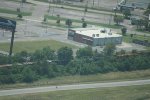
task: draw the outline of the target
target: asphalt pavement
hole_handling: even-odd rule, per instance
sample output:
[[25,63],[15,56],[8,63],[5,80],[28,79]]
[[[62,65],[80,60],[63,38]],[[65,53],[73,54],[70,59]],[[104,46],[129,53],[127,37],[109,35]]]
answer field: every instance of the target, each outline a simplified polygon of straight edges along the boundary
[[142,80],[128,81],[115,82],[101,83],[97,83],[85,84],[81,84],[67,85],[53,86],[41,87],[29,88],[19,89],[5,90],[1,90],[0,92],[0,96],[16,95],[23,94],[36,93],[47,92],[54,91],[69,90],[83,89],[96,88],[106,88],[115,87],[128,86],[141,85],[145,85],[150,84],[150,79],[146,80]]

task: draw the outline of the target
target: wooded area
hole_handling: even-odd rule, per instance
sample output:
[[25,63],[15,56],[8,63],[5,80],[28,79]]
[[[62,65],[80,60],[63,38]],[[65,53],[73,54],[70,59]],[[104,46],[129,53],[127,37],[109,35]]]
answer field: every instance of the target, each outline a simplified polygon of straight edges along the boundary
[[[134,50],[130,53],[126,53],[126,51],[122,50],[119,52],[115,52],[115,46],[113,45],[107,45],[102,53],[98,53],[97,50],[93,51],[91,47],[80,48],[76,53],[76,57],[73,57],[73,52],[71,48],[67,47],[63,47],[61,48],[57,51],[52,50],[50,47],[46,47],[40,50],[37,50],[33,53],[29,53],[25,51],[23,51],[14,55],[12,59],[13,59],[12,62],[13,66],[9,67],[1,67],[0,70],[0,84],[8,84],[12,83],[25,82],[29,83],[43,78],[49,78],[49,79],[60,76],[79,75],[87,75],[101,73],[105,73],[119,71],[127,71],[140,70],[149,69],[150,67],[150,60],[149,62],[150,56],[150,52],[144,52],[139,53],[135,50]],[[8,60],[9,60],[8,57],[0,55],[0,64],[7,64]],[[33,64],[29,65],[17,65],[17,63],[23,63],[26,62],[34,62]]]

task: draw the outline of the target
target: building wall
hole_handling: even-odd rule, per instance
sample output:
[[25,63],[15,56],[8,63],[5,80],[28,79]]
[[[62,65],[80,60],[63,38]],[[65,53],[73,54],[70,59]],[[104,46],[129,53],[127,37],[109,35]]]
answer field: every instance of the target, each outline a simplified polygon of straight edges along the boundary
[[122,42],[122,37],[112,37],[108,38],[94,38],[93,41],[93,46],[103,46],[111,43],[114,44],[121,44]]
[[71,40],[82,43],[89,45],[93,45],[93,38],[91,37],[85,36],[77,33],[76,34],[74,30],[69,30],[68,33],[68,39]]
[[91,37],[86,36],[76,33],[74,35],[74,39],[73,40],[77,42],[84,43],[88,45],[93,45],[93,38]]
[[68,39],[70,40],[74,40],[75,31],[70,29],[69,28],[68,35]]
[[104,46],[111,43],[114,44],[121,44],[122,42],[122,37],[115,37],[101,38],[96,38],[90,37],[76,33],[74,30],[69,30],[68,35],[68,39],[78,42],[93,46]]

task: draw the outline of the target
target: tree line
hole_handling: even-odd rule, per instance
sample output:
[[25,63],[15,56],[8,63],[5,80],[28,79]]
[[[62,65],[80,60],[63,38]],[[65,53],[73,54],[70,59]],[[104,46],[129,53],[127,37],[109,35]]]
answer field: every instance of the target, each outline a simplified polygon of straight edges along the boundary
[[[60,76],[77,75],[87,75],[101,73],[105,73],[119,71],[129,71],[138,70],[149,69],[150,67],[150,61],[149,63],[150,56],[150,52],[137,53],[137,51],[133,49],[132,53],[128,54],[123,50],[119,52],[115,52],[115,46],[111,44],[107,45],[101,53],[97,52],[97,50],[93,51],[91,47],[80,48],[76,53],[76,57],[73,57],[73,51],[72,49],[67,47],[63,47],[61,48],[57,51],[52,50],[50,47],[46,47],[40,50],[36,50],[35,52],[31,53],[29,53],[25,51],[15,54],[12,58],[13,66],[9,67],[1,67],[0,70],[0,84],[8,84],[12,83],[25,82],[29,83],[44,78],[49,78],[49,79]],[[8,59],[8,57],[0,55],[0,64],[6,64]],[[31,65],[17,65],[17,63],[22,63],[24,62],[35,62]]]

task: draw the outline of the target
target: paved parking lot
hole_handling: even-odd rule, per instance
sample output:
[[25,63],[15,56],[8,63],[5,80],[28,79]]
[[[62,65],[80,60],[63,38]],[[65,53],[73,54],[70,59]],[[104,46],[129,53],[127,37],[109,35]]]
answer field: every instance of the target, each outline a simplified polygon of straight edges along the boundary
[[[76,46],[83,47],[87,46],[87,45],[68,40],[67,37],[67,29],[59,29],[55,27],[51,26],[45,27],[41,27],[44,25],[40,23],[43,19],[43,16],[48,13],[47,12],[48,8],[48,4],[42,3],[38,3],[34,8],[32,16],[24,17],[22,18],[26,19],[25,21],[21,21],[17,22],[17,27],[15,35],[15,41],[20,41],[30,39],[34,39],[38,40],[43,39],[52,39],[76,45]],[[81,19],[83,15],[83,12],[81,11],[77,11],[58,8],[54,8],[54,15],[60,14],[61,16],[62,17],[78,19]],[[109,23],[108,20],[110,19],[110,15],[103,14],[99,14],[87,13],[86,16],[87,16],[86,20],[98,22],[103,23]],[[133,49],[141,50],[145,50],[143,46],[133,44],[123,43],[122,45],[118,45],[117,48],[118,51],[122,49],[125,49],[126,51],[130,51]],[[95,4],[98,4],[100,1],[100,5],[103,6],[112,8],[117,2],[117,0],[94,0]],[[0,42],[5,41],[9,42],[10,41],[11,33],[9,32],[5,32],[3,36],[3,30],[0,30]],[[15,3],[17,2],[11,3],[6,1],[2,3],[0,5],[7,6],[12,7],[13,9],[17,9],[14,7],[16,7],[20,6],[20,3]],[[93,47],[93,49],[97,49],[100,51],[102,51],[103,47]],[[25,5],[27,9],[31,7],[33,5]],[[121,32],[120,29],[112,29],[117,32]],[[8,14],[1,14],[0,12],[0,15],[7,16],[11,16]],[[93,0],[89,1],[92,6]],[[111,24],[114,24],[113,20]],[[138,33],[137,31],[137,34],[141,34],[140,32]],[[4,5],[2,4],[4,3]],[[129,29],[128,31],[130,31]],[[114,5],[111,5],[112,4]]]

